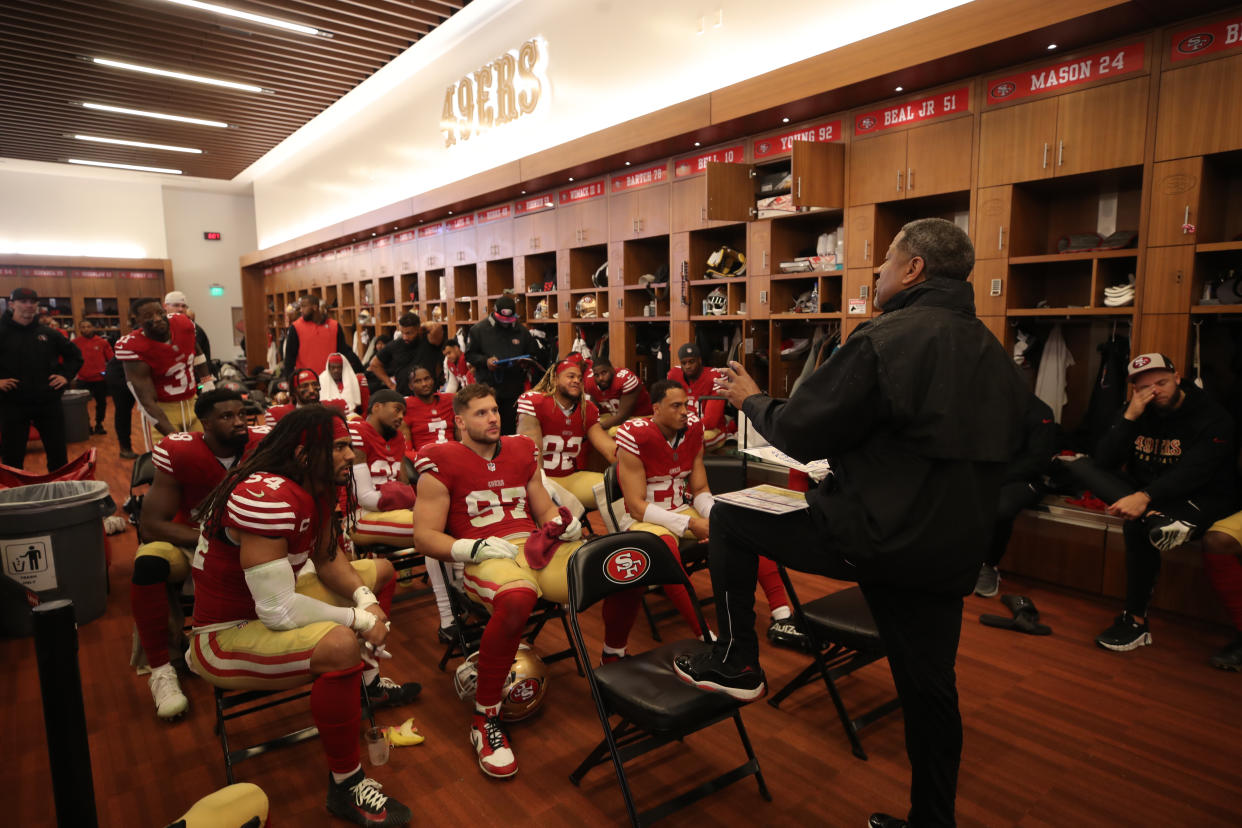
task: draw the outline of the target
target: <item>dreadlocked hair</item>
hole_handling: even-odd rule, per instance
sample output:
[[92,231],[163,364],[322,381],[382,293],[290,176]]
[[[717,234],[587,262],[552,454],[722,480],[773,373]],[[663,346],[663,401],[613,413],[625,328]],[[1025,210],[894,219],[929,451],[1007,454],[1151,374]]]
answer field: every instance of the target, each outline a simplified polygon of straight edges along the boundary
[[203,533],[206,538],[216,537],[220,531],[227,501],[235,488],[253,474],[273,474],[288,478],[307,490],[315,504],[315,515],[309,516],[319,521],[323,515],[330,518],[319,523],[317,550],[325,550],[329,560],[334,558],[344,532],[353,532],[357,499],[352,473],[345,482],[344,521],[333,519],[337,503],[337,486],[334,482],[333,441],[333,418],[345,422],[345,418],[337,409],[317,404],[299,407],[282,418],[250,454],[232,468],[195,511],[195,517],[203,521]]
[[[550,396],[554,395],[556,388],[557,368],[567,360],[563,359],[554,362],[535,386],[530,390]],[[578,413],[582,420],[583,427],[585,432],[587,423],[585,390],[584,390],[577,405]],[[581,372],[585,377],[585,366],[579,362],[574,362]]]

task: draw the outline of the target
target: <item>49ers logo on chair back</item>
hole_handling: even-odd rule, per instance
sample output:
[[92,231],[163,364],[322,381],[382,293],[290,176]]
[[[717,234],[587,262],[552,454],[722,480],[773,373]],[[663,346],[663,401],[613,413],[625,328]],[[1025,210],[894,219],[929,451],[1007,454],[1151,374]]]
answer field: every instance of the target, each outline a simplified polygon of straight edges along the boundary
[[650,567],[650,559],[646,553],[638,549],[630,547],[617,550],[611,553],[604,561],[603,570],[605,577],[614,583],[623,584],[632,582],[641,578]]

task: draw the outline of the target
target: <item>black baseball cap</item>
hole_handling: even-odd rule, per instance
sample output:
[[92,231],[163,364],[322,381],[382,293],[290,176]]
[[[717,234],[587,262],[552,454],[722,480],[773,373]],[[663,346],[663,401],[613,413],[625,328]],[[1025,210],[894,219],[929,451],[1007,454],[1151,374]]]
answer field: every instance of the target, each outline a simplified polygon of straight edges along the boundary
[[34,289],[26,287],[17,287],[12,290],[9,299],[11,301],[37,301],[39,297],[37,293]]
[[368,402],[368,412],[378,404],[398,402],[404,405],[405,399],[402,395],[395,391],[390,389],[382,389],[371,395]]
[[514,300],[511,296],[503,295],[496,300],[495,305],[495,311],[498,316],[509,318],[516,318],[516,305]]
[[679,361],[690,358],[701,358],[701,352],[697,345],[693,343],[686,343],[679,348],[677,353]]

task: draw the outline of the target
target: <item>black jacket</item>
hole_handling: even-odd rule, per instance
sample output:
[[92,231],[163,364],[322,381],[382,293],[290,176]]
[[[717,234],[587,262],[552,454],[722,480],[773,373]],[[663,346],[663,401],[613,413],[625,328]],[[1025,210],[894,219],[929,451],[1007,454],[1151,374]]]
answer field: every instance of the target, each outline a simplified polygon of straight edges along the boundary
[[443,357],[440,349],[430,343],[427,339],[425,333],[421,333],[413,342],[393,339],[377,356],[386,373],[394,380],[398,391],[404,395],[411,394],[408,384],[409,376],[416,367],[427,367],[438,387],[443,381]]
[[1192,500],[1207,517],[1214,520],[1234,510],[1234,427],[1232,419],[1226,410],[1190,381],[1183,379],[1180,386],[1185,395],[1182,405],[1167,414],[1150,405],[1135,422],[1124,418],[1124,407],[1098,445],[1095,459],[1101,467],[1111,469],[1124,468],[1130,479],[1151,497],[1153,505],[1169,501]]
[[993,528],[1000,480],[1022,445],[1022,417],[1030,394],[1009,357],[986,327],[975,318],[971,284],[957,280],[932,279],[894,295],[882,316],[857,331],[799,387],[787,403],[756,394],[745,401],[743,410],[769,442],[802,462],[828,457],[835,476],[809,495],[813,516],[826,541],[858,568],[858,580],[960,594],[971,592]]
[[496,390],[498,398],[506,400],[515,400],[525,389],[526,368],[517,366],[501,367],[494,371],[487,369],[487,358],[494,356],[501,360],[524,355],[534,357],[534,345],[529,330],[518,321],[508,325],[497,323],[490,316],[472,326],[469,336],[469,343],[464,356],[474,369],[477,380],[490,385]]
[[52,374],[59,374],[71,382],[82,367],[83,359],[79,349],[57,331],[33,321],[28,325],[19,325],[8,310],[0,319],[0,378],[15,378],[19,380],[18,386],[9,392],[0,391],[0,402],[18,402],[26,404],[38,404],[58,399],[66,386],[59,390],[50,388],[48,381]]
[[1006,467],[1003,482],[1035,482],[1045,473],[1058,449],[1059,431],[1051,408],[1033,393],[1029,395],[1023,418],[1023,445],[1017,457]]

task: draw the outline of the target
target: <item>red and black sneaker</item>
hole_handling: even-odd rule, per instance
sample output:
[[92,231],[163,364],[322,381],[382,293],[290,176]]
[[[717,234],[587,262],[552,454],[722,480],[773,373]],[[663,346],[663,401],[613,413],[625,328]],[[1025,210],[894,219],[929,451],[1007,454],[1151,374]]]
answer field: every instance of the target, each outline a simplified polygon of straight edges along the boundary
[[723,693],[741,701],[748,702],[761,698],[766,692],[765,676],[758,665],[739,667],[728,664],[718,652],[719,648],[714,648],[710,651],[695,653],[685,653],[675,657],[673,663],[674,672],[684,681],[700,689]]
[[421,684],[414,682],[399,683],[383,676],[377,676],[375,680],[366,686],[366,693],[372,708],[401,706],[415,700],[421,692]]
[[497,713],[490,715],[476,711],[472,718],[470,735],[478,756],[479,767],[488,776],[500,779],[510,778],[517,773],[517,762]]
[[408,807],[381,792],[382,785],[374,779],[367,778],[361,766],[352,776],[340,783],[333,781],[330,774],[326,808],[332,815],[357,825],[377,827],[407,825],[413,818]]

